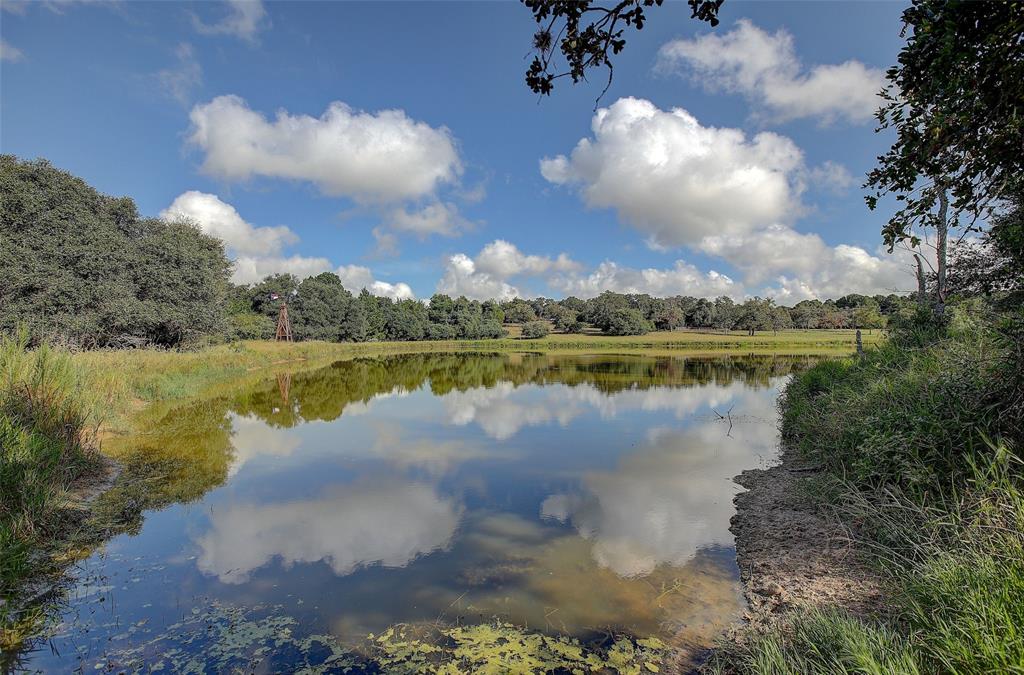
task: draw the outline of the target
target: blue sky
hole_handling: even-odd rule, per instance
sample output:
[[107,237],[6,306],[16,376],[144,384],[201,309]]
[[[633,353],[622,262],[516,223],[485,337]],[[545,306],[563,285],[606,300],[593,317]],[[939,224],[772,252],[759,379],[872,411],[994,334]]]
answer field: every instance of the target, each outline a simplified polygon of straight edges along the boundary
[[563,79],[552,97],[540,99],[522,83],[534,25],[528,11],[518,3],[31,2],[3,2],[0,14],[0,149],[24,158],[44,157],[109,194],[133,196],[144,215],[187,216],[226,241],[242,282],[271,271],[338,271],[347,285],[393,296],[429,297],[436,290],[478,297],[593,295],[605,289],[661,295],[770,295],[787,304],[806,298],[909,289],[913,285],[904,263],[878,249],[885,213],[866,210],[860,184],[889,139],[875,133],[871,116],[882,74],[899,52],[901,3],[755,3],[726,0],[717,29],[690,19],[683,1],[652,9],[644,31],[629,34],[611,86],[594,113],[604,74],[574,88]]

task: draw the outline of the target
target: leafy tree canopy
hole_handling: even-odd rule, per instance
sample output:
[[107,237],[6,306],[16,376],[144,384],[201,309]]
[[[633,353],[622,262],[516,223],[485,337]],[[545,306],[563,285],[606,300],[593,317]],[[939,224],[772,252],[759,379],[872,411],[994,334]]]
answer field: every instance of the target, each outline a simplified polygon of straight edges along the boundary
[[986,216],[993,204],[1006,196],[1008,185],[1024,171],[1024,4],[1018,0],[998,2],[977,2],[961,0],[917,0],[902,14],[907,41],[898,58],[898,64],[887,72],[888,86],[884,93],[885,103],[878,113],[879,130],[893,129],[897,138],[868,177],[868,206],[874,209],[882,195],[894,195],[902,205],[882,231],[889,248],[907,239],[915,246],[919,240],[913,227],[933,225],[938,214],[933,211],[945,192],[950,194],[953,224],[964,214],[972,223]]
[[104,196],[80,179],[41,160],[24,162],[8,154],[0,157],[0,331],[11,332],[24,321],[36,340],[46,337],[66,340],[84,346],[135,346],[150,343],[166,346],[175,346],[224,330],[230,265],[220,240],[204,234],[193,224],[141,217],[132,199]]
[[1020,306],[1024,301],[1024,187],[1017,185],[1006,201],[1008,207],[993,218],[992,225],[980,243],[966,243],[954,249],[952,260],[951,290],[956,294],[994,296],[1001,304]]

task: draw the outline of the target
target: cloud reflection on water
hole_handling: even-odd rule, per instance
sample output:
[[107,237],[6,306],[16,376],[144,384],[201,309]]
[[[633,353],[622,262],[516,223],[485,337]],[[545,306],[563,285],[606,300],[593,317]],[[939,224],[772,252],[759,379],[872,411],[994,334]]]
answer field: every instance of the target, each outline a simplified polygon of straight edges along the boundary
[[220,581],[234,584],[246,582],[253,571],[278,558],[287,566],[301,562],[325,561],[337,575],[348,575],[363,565],[379,564],[385,567],[403,567],[420,555],[448,547],[462,514],[462,508],[453,499],[441,497],[430,485],[387,482],[366,482],[339,488],[317,499],[267,504],[236,504],[212,514],[210,528],[198,541],[200,552],[197,565],[203,573],[217,576]]
[[[656,429],[649,432],[647,444],[621,457],[615,469],[584,472],[578,491],[549,495],[541,505],[541,516],[572,524],[583,537],[593,542],[592,553],[597,563],[624,577],[645,576],[662,564],[680,566],[688,562],[701,547],[732,544],[729,522],[734,510],[730,500],[738,488],[731,481],[732,477],[773,454],[777,439],[774,427],[761,423],[737,423],[728,437],[726,422],[709,421],[683,429]],[[752,417],[768,416],[771,400],[764,396],[741,395],[736,406]]]
[[524,385],[516,387],[506,381],[489,388],[482,387],[451,392],[441,397],[448,423],[459,426],[475,423],[491,438],[506,441],[524,428],[555,423],[564,428],[577,418],[591,411],[596,411],[602,419],[613,419],[622,414],[635,411],[672,413],[677,419],[682,419],[702,409],[725,407],[749,390],[742,382],[736,382],[726,386],[632,388],[613,393],[602,392],[592,384],[566,385]]

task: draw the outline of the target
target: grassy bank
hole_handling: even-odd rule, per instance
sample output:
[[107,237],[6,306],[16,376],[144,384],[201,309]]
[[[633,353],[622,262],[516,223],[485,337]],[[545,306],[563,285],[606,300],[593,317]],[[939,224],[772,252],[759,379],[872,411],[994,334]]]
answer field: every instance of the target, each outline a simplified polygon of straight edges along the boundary
[[293,371],[320,366],[335,360],[364,355],[455,349],[452,343],[357,343],[241,341],[195,351],[145,350],[104,350],[77,352],[70,358],[85,380],[103,383],[108,389],[109,408],[103,420],[104,430],[118,432],[128,430],[131,415],[140,408],[153,403],[179,401],[197,396],[213,387],[228,384],[249,376],[265,377],[265,371],[277,368]]
[[1024,415],[1023,316],[990,316],[980,305],[955,309],[948,327],[921,321],[894,332],[893,339],[862,358],[824,362],[795,378],[781,402],[783,437],[788,451],[823,469],[824,479],[817,477],[813,493],[846,524],[871,554],[887,583],[886,604],[878,616],[854,616],[840,609],[797,609],[784,624],[763,632],[751,632],[740,645],[725,646],[708,668],[713,672],[790,673],[820,672],[839,673],[1024,673],[1024,464],[1019,455]]
[[67,353],[45,347],[30,352],[25,349],[27,335],[14,338],[0,337],[0,600],[0,647],[4,647],[8,618],[8,600],[19,582],[32,572],[31,552],[63,527],[64,510],[75,487],[83,480],[102,471],[103,463],[96,450],[96,431],[108,402],[97,382],[86,377]]

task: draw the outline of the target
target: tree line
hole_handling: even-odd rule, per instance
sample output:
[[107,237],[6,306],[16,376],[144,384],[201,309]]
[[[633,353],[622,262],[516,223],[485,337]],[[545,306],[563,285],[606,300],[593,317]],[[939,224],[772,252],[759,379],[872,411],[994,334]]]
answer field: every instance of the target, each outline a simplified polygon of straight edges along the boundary
[[586,301],[572,296],[561,300],[546,298],[478,301],[435,293],[427,303],[415,300],[395,301],[363,291],[357,296],[345,289],[337,275],[327,272],[300,281],[292,275],[273,275],[254,285],[233,287],[228,327],[232,338],[263,339],[274,336],[281,301],[286,298],[296,340],[362,341],[471,340],[503,337],[509,324],[521,324],[524,337],[541,337],[552,330],[563,333],[581,333],[591,327],[609,335],[639,335],[656,330],[673,330],[681,328],[760,331],[806,328],[883,328],[891,317],[910,310],[913,300],[893,294],[886,296],[847,295],[835,301],[804,300],[793,307],[777,306],[771,299],[753,298],[738,304],[725,295],[714,300],[685,296],[658,298],[643,294],[622,294],[608,291]]
[[504,337],[509,324],[522,324],[524,337],[540,337],[552,330],[571,334],[593,329],[609,335],[633,335],[681,328],[758,331],[794,328],[880,328],[911,305],[910,297],[848,295],[833,301],[806,300],[791,307],[778,306],[770,299],[754,298],[738,303],[725,296],[713,300],[688,296],[657,298],[649,295],[606,292],[594,298],[479,300],[436,294],[427,301],[399,300],[348,291],[336,274],[328,272],[302,279],[286,274],[271,275],[251,286],[230,283],[231,265],[220,239],[204,234],[195,224],[142,217],[132,199],[105,196],[80,179],[42,160],[24,161],[5,154],[0,160],[0,330],[9,334],[26,324],[35,340],[54,339],[85,348],[152,345],[170,347],[225,340],[273,338],[281,304],[286,300],[295,339],[341,341],[478,340]]

